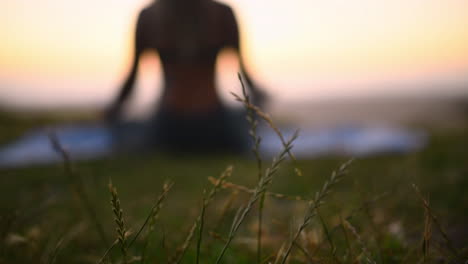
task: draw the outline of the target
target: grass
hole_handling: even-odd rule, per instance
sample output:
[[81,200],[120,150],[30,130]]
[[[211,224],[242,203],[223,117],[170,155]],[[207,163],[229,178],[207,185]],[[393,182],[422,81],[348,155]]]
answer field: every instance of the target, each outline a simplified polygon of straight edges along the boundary
[[[282,139],[284,148],[274,161],[265,160],[254,150],[255,160],[231,156],[217,156],[175,157],[150,154],[143,156],[118,156],[100,160],[70,164],[64,152],[65,165],[56,165],[18,169],[0,170],[0,263],[463,263],[467,258],[468,186],[468,123],[451,130],[433,130],[429,146],[422,151],[405,155],[387,155],[357,159],[351,164],[346,163],[347,157],[332,157],[310,160],[295,160],[292,147],[294,139]],[[0,122],[9,123],[8,129],[0,131],[0,142],[9,141],[12,136],[37,125],[54,122],[48,119],[42,122],[28,119],[19,119],[5,114],[0,116]],[[251,134],[256,144],[262,144],[255,133],[256,117],[270,124],[271,118],[249,104],[248,97],[238,96],[250,111]],[[54,145],[60,152],[60,141]],[[113,185],[108,187],[110,177]]]

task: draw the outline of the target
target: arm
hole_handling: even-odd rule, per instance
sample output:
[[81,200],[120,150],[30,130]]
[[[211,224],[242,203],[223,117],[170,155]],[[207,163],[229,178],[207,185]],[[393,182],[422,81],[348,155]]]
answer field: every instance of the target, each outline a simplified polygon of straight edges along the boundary
[[107,112],[107,119],[114,121],[121,115],[122,109],[125,103],[131,94],[134,89],[134,86],[137,75],[138,70],[139,60],[143,50],[143,39],[141,17],[140,13],[137,24],[135,34],[134,49],[131,68],[129,73],[121,88],[117,97]]
[[253,103],[258,106],[262,107],[267,99],[267,94],[259,88],[253,80],[250,75],[246,69],[240,46],[240,40],[239,34],[238,25],[233,12],[229,7],[228,10],[228,15],[226,15],[228,28],[227,43],[228,46],[233,48],[236,52],[239,60],[240,71]]

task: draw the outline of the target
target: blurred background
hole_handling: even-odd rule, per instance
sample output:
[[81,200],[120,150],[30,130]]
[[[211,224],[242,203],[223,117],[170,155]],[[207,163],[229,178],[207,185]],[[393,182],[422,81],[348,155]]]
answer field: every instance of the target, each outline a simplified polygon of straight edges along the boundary
[[[455,118],[468,93],[468,20],[466,16],[468,0],[397,0],[393,1],[377,0],[347,1],[340,0],[320,1],[297,0],[290,3],[274,0],[225,0],[235,11],[241,31],[243,53],[248,69],[271,97],[270,112],[286,119],[309,123],[357,120],[370,120],[411,121],[425,119],[444,121],[449,116]],[[65,108],[74,110],[91,111],[101,110],[114,99],[124,75],[129,67],[134,27],[138,13],[150,0],[89,0],[73,1],[45,0],[38,2],[24,0],[0,1],[0,107],[17,111],[48,111]],[[149,54],[143,61],[131,110],[133,117],[142,117],[156,103],[161,85],[159,61]],[[238,91],[239,85],[237,78],[238,62],[227,52],[221,56],[218,65],[220,91],[225,101],[233,103],[228,91]]]
[[[351,157],[359,156],[341,183],[333,187],[318,215],[304,231],[304,249],[315,254],[313,261],[304,260],[299,249],[293,255],[299,263],[359,263],[368,248],[377,263],[451,263],[456,260],[444,241],[448,236],[462,256],[468,256],[468,194],[468,46],[468,0],[292,0],[222,0],[234,9],[240,29],[242,51],[248,71],[271,98],[265,110],[281,128],[287,128],[285,138],[301,127],[301,133],[293,149],[298,161],[282,163],[267,191],[288,196],[286,200],[266,196],[263,220],[263,257],[275,255],[302,219],[309,199],[328,184],[331,172]],[[206,200],[204,190],[212,190],[213,176],[221,174],[228,165],[233,165],[232,186],[222,189],[207,210],[201,263],[213,262],[231,229],[230,225],[250,198],[261,172],[255,159],[244,156],[216,155],[132,155],[108,155],[114,148],[112,135],[102,122],[96,122],[115,98],[130,66],[135,25],[138,14],[151,0],[0,0],[0,263],[60,263],[98,263],[107,251],[116,260],[121,258],[119,249],[110,250],[107,242],[116,239],[115,229],[108,187],[110,180],[118,188],[126,223],[133,232],[155,212],[154,201],[167,179],[176,182],[158,218],[153,214],[150,225],[129,250],[129,256],[142,256],[142,263],[171,263],[190,230]],[[157,104],[163,87],[160,62],[155,54],[146,54],[143,61],[127,116],[136,120],[146,118]],[[259,225],[256,211],[247,217],[224,263],[255,263]],[[226,104],[235,105],[230,91],[241,93],[237,76],[239,65],[235,55],[226,52],[220,55],[217,65],[219,93]],[[270,165],[270,154],[277,155],[283,145],[269,129],[270,134],[260,132],[263,145],[272,146],[274,150],[261,151],[264,169]],[[70,150],[73,165],[67,162],[67,141],[80,154],[83,149],[96,155],[79,161]],[[187,263],[195,263],[195,248],[193,242],[186,255]],[[344,218],[355,226],[350,228],[357,238],[350,236],[351,246],[343,222]],[[53,149],[49,139],[56,124],[58,142]],[[431,230],[430,216],[439,219]],[[430,200],[430,207],[422,204],[423,196]],[[345,142],[350,144],[353,151],[347,152]],[[296,153],[298,147],[310,152]],[[440,226],[446,227],[446,234],[439,231]],[[344,232],[333,232],[341,226]]]

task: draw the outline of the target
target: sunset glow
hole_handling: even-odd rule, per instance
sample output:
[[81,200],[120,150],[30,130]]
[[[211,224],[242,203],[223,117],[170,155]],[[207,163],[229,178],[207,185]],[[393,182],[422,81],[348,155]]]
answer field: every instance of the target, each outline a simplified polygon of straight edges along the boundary
[[[241,28],[243,51],[250,71],[273,97],[291,100],[305,97],[314,98],[387,92],[383,85],[388,83],[413,84],[415,90],[429,83],[468,84],[468,31],[468,0],[363,0],[359,1],[337,0],[320,1],[300,0],[287,2],[276,0],[225,0],[235,11]],[[0,100],[0,104],[57,104],[57,100],[67,103],[86,104],[103,104],[112,99],[128,66],[134,25],[139,10],[147,4],[149,0],[102,0],[98,1],[44,0],[40,1],[20,0],[0,1]],[[157,62],[147,62],[151,71],[144,69],[139,95],[153,93],[159,79],[151,74],[159,68]],[[221,63],[230,69],[223,71],[222,88],[229,89],[235,85],[235,69],[228,63]]]

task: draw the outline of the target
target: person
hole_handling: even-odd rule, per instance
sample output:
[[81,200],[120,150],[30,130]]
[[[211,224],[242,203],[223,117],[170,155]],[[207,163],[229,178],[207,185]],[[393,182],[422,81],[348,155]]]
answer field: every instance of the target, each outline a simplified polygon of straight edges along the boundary
[[238,25],[233,12],[229,6],[210,0],[160,0],[152,3],[140,12],[136,25],[133,62],[129,73],[116,99],[107,112],[108,119],[114,122],[120,118],[125,103],[134,89],[140,57],[145,50],[157,52],[161,61],[164,86],[159,106],[149,124],[147,140],[145,144],[163,150],[188,151],[218,151],[239,152],[244,151],[248,144],[246,139],[247,129],[242,114],[228,109],[222,102],[216,91],[215,80],[215,65],[218,54],[223,50],[229,48],[233,49],[237,55],[241,72],[252,101],[258,105],[262,104],[265,98],[265,93],[255,85],[245,68],[240,46]]

